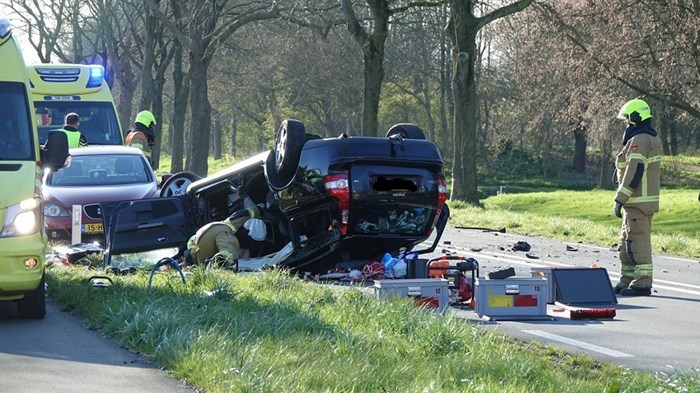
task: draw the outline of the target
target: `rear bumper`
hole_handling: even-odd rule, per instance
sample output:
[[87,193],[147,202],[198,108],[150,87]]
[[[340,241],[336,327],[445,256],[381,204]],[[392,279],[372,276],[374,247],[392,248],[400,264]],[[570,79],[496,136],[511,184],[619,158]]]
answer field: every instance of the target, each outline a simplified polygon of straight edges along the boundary
[[[20,299],[26,294],[35,290],[40,283],[44,270],[45,246],[45,240],[39,232],[29,236],[5,238],[0,238],[0,300],[9,300]],[[25,268],[25,260],[32,258],[37,259],[37,265],[31,269]]]

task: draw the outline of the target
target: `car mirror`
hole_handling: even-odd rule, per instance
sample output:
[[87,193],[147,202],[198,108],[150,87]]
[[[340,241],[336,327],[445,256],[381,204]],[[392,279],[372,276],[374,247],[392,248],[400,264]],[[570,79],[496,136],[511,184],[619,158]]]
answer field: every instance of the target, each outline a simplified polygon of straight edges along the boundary
[[47,140],[40,150],[40,160],[44,169],[48,169],[54,171],[64,167],[69,154],[68,149],[68,144],[67,135],[62,131],[50,131]]

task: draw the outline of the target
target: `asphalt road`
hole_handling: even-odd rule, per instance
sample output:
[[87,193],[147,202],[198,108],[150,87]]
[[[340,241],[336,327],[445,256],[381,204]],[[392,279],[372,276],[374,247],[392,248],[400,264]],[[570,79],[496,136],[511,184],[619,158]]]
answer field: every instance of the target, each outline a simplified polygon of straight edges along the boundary
[[95,332],[87,329],[79,318],[61,311],[56,305],[48,300],[46,317],[42,320],[25,320],[17,318],[15,304],[0,301],[0,392],[30,393],[50,392],[54,393],[67,392],[112,392],[117,393],[190,392],[194,391],[141,357],[119,346]]
[[[459,316],[492,329],[526,340],[535,340],[559,347],[569,352],[588,354],[602,361],[614,363],[631,368],[649,371],[670,372],[700,368],[700,342],[697,338],[700,316],[700,261],[691,259],[664,255],[654,255],[654,283],[652,297],[618,297],[618,303],[607,306],[616,308],[616,315],[613,319],[571,320],[565,312],[555,311],[556,305],[548,304],[545,319],[515,320],[500,317],[490,320],[470,309],[450,310]],[[441,245],[432,256],[442,253],[451,253],[474,258],[479,262],[481,279],[487,278],[487,273],[513,267],[517,278],[532,277],[532,268],[595,267],[606,268],[613,286],[619,277],[619,261],[616,250],[584,244],[563,242],[548,239],[469,229],[448,228],[442,238]],[[513,251],[512,246],[520,240],[531,244],[530,257],[523,251]]]

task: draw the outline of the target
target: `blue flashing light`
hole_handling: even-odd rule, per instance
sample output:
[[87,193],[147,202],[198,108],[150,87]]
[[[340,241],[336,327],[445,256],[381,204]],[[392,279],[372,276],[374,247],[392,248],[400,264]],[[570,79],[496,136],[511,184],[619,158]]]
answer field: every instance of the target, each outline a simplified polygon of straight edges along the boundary
[[10,35],[11,31],[11,24],[8,18],[4,17],[5,16],[0,16],[0,39],[3,39]]
[[100,65],[93,65],[89,66],[90,73],[88,82],[86,86],[88,88],[97,87],[101,86],[104,80],[104,68]]

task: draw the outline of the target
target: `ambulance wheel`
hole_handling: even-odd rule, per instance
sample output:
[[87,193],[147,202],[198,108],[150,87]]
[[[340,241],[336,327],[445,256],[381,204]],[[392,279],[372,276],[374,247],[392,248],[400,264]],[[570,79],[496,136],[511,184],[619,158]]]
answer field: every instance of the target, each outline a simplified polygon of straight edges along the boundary
[[176,196],[185,195],[187,189],[191,183],[200,179],[199,175],[189,172],[179,172],[166,180],[161,187],[160,192],[160,197],[171,197]]
[[40,283],[36,290],[26,296],[17,302],[17,310],[18,314],[21,318],[34,319],[41,319],[45,317],[46,311],[45,278],[42,276]]
[[396,124],[389,129],[385,137],[388,138],[394,135],[399,135],[405,139],[418,139],[425,140],[425,134],[417,125],[408,123],[400,123]]

